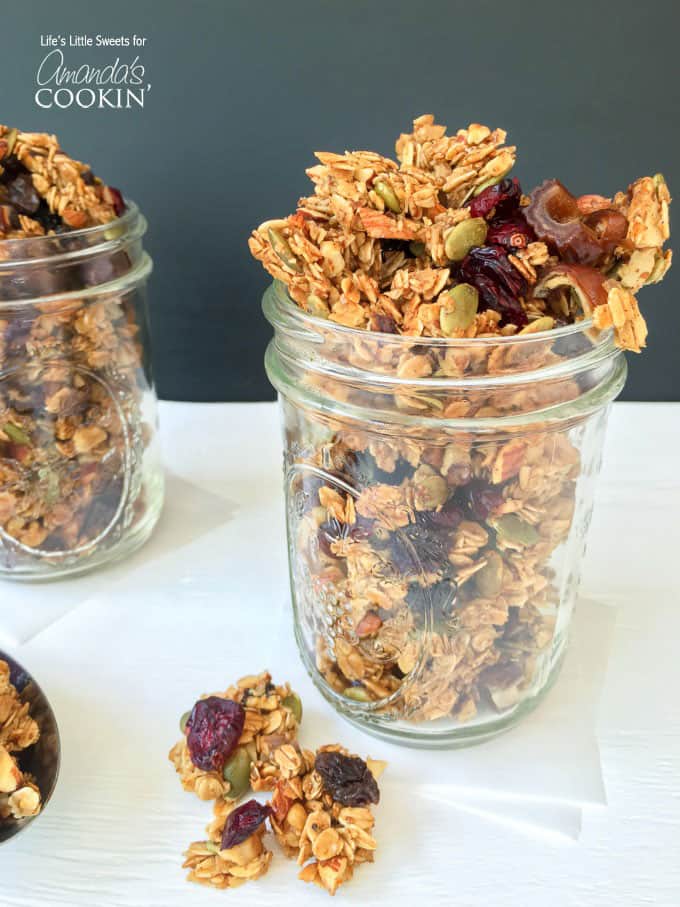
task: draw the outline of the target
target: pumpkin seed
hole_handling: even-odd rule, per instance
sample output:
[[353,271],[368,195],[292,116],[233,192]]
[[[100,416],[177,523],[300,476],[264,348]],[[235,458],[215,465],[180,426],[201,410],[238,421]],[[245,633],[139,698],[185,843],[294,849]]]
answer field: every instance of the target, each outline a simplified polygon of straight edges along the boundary
[[181,716],[179,724],[181,732],[184,734],[186,733],[186,726],[191,713],[191,711],[187,711]]
[[301,273],[302,269],[288,242],[279,231],[272,228],[268,228],[268,234],[272,249],[286,267],[296,273]]
[[392,187],[385,181],[377,181],[373,184],[373,188],[376,193],[383,201],[389,210],[396,214],[401,213],[401,205],[397,196]]
[[251,760],[250,756],[244,747],[238,747],[224,765],[223,770],[223,778],[230,783],[230,788],[227,794],[228,798],[235,800],[241,797],[250,787],[250,782],[249,778],[250,774]]
[[458,331],[465,330],[473,323],[478,309],[479,294],[476,288],[466,283],[461,283],[450,289],[447,293],[448,299],[445,300],[440,312],[440,326],[445,336],[452,336]]
[[657,188],[667,185],[664,177],[662,173],[658,173],[653,176],[653,182]]
[[520,518],[517,514],[510,513],[500,516],[495,522],[495,527],[501,541],[514,545],[519,545],[523,547],[533,545],[539,541],[540,537],[535,527]]
[[486,555],[486,564],[475,575],[475,585],[481,596],[492,598],[498,595],[501,589],[503,573],[503,560],[497,552],[493,551],[489,551]]
[[218,844],[214,842],[210,841],[206,841],[205,846],[208,851],[214,854],[219,854],[220,848]]
[[361,686],[353,686],[345,689],[344,694],[346,697],[360,702],[370,702],[371,700],[370,696],[365,688]]
[[310,294],[307,299],[306,311],[314,317],[325,319],[329,319],[330,312],[324,301],[318,296],[314,294]]
[[3,155],[0,160],[3,160],[12,154],[18,134],[18,130],[12,127],[0,140],[6,147]]
[[501,182],[501,180],[505,178],[512,168],[512,163],[504,172],[499,175],[489,178],[474,188],[471,196],[475,197],[482,193],[486,189]]
[[453,261],[461,261],[473,247],[483,245],[488,231],[487,222],[482,218],[470,218],[454,226],[447,234],[445,238],[445,251],[447,258]]
[[302,703],[300,697],[295,693],[291,693],[282,700],[282,705],[286,708],[291,711],[298,724],[301,722],[303,713]]
[[426,247],[424,243],[418,241],[414,241],[409,244],[409,249],[412,254],[416,257],[421,257],[425,253]]
[[31,446],[31,439],[21,428],[10,422],[8,422],[2,426],[2,430],[10,439],[12,441],[18,444],[26,446]]

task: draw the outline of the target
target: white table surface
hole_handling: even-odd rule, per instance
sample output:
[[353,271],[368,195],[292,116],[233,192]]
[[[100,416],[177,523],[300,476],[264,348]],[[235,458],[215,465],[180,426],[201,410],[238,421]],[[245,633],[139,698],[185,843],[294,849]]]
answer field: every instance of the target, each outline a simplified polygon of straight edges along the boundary
[[[327,904],[327,894],[295,880],[295,866],[279,856],[267,878],[232,891],[216,892],[186,883],[180,866],[183,847],[202,837],[210,807],[182,791],[165,756],[177,736],[176,719],[200,693],[220,688],[239,675],[266,666],[270,651],[254,666],[258,629],[279,620],[287,582],[283,529],[278,418],[273,404],[161,404],[164,455],[175,491],[193,487],[189,505],[169,502],[155,539],[128,564],[77,581],[41,587],[0,586],[0,641],[9,599],[27,618],[12,625],[22,641],[9,650],[35,674],[52,699],[62,732],[63,768],[56,794],[41,820],[0,850],[0,907],[173,907],[179,905]],[[609,805],[584,811],[577,841],[523,832],[437,801],[436,792],[386,785],[376,825],[379,848],[375,865],[363,867],[337,897],[350,904],[422,904],[620,907],[680,905],[680,459],[680,404],[616,404],[612,416],[582,582],[584,596],[617,605],[617,617],[596,727]],[[323,714],[307,714],[304,728],[323,724]],[[380,743],[366,738],[366,753],[380,756]]]

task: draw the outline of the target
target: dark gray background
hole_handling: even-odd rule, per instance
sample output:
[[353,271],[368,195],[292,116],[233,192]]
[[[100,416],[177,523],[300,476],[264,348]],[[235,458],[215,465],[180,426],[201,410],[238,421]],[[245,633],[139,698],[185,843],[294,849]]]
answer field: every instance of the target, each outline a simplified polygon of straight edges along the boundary
[[[261,362],[269,331],[258,306],[268,277],[249,256],[245,239],[259,221],[289,213],[309,187],[304,173],[315,149],[371,148],[392,155],[394,139],[419,113],[430,112],[454,129],[474,121],[506,128],[520,152],[516,173],[527,190],[546,177],[558,176],[574,193],[613,193],[641,175],[662,171],[680,197],[680,71],[677,63],[680,8],[677,0],[545,3],[480,0],[398,0],[366,2],[355,0],[201,0],[189,2],[45,0],[1,5],[0,121],[28,130],[55,131],[68,151],[93,165],[96,172],[139,202],[149,221],[148,247],[156,266],[150,289],[157,380],[162,397],[189,400],[258,400],[272,397]],[[40,48],[40,34],[49,32],[136,33],[149,37],[142,55],[152,87],[144,111],[40,111],[33,102],[36,69],[46,51]],[[649,349],[640,356],[629,355],[628,400],[680,399],[680,259],[662,285],[644,290],[640,296],[650,329]],[[118,50],[68,50],[67,62],[103,64],[135,54],[132,48]]]

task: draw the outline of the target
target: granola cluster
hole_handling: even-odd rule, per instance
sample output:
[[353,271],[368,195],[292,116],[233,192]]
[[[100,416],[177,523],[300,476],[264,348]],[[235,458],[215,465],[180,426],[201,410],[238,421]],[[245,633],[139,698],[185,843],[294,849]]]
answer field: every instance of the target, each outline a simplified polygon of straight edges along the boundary
[[89,166],[71,158],[62,150],[56,136],[43,133],[27,133],[0,124],[0,240],[26,238],[94,226],[112,221],[124,211],[124,203],[118,190],[107,186],[93,174]]
[[[115,541],[146,512],[141,472],[142,458],[154,432],[142,417],[143,395],[149,388],[143,344],[144,323],[135,287],[119,293],[107,292],[106,284],[133,269],[129,253],[121,249],[102,253],[82,229],[112,222],[126,210],[120,193],[102,183],[87,166],[65,155],[54,136],[21,132],[0,125],[0,478],[0,568],[13,569],[36,558],[61,562],[82,558]],[[97,293],[79,299],[78,292],[101,287]]]
[[30,716],[28,703],[23,702],[19,693],[11,682],[9,665],[0,659],[0,821],[11,818],[20,819],[37,815],[41,808],[41,797],[39,789],[32,776],[21,769],[20,762],[20,754],[38,741],[40,732],[36,721]]
[[194,792],[201,800],[214,800],[223,798],[232,802],[240,798],[249,785],[250,765],[267,758],[277,747],[296,740],[301,714],[300,699],[287,684],[280,686],[274,685],[268,671],[259,675],[244,677],[224,692],[214,695],[239,703],[245,711],[245,722],[235,750],[229,762],[218,770],[207,771],[198,767],[192,762],[186,735],[171,749],[169,757],[174,764],[182,785],[186,791]]
[[[334,894],[339,886],[352,878],[355,866],[373,861],[377,844],[372,834],[375,821],[368,804],[377,800],[359,797],[359,802],[366,805],[350,805],[344,789],[333,790],[329,779],[318,770],[320,754],[335,753],[344,757],[341,766],[358,757],[351,757],[345,749],[337,745],[322,746],[316,753],[291,746],[283,748],[288,752],[275,754],[269,765],[277,770],[268,777],[275,778],[271,803],[271,824],[277,840],[284,853],[302,867],[298,878],[316,884]],[[367,759],[363,766],[372,779],[378,780],[385,767],[385,762]]]
[[[300,880],[316,883],[333,895],[341,884],[351,879],[356,865],[372,861],[377,844],[371,833],[375,822],[369,806],[379,800],[377,781],[386,764],[375,760],[363,760],[335,744],[322,747],[315,753],[301,748],[296,737],[302,715],[301,701],[288,685],[274,686],[267,671],[260,675],[246,677],[215,698],[239,704],[244,710],[242,731],[233,747],[223,719],[226,712],[213,703],[209,717],[195,707],[181,722],[184,737],[169,754],[184,788],[205,800],[214,800],[212,820],[206,828],[207,840],[193,842],[185,854],[184,868],[189,870],[188,880],[218,888],[232,888],[265,875],[273,857],[264,840],[267,819],[284,854],[301,865]],[[266,806],[252,800],[236,805],[249,790],[273,792]],[[206,755],[216,768],[209,772],[197,765]],[[241,726],[238,714],[231,712],[227,724]],[[212,702],[213,697],[205,697],[196,704]]]
[[320,163],[306,171],[314,185],[314,194],[299,201],[297,211],[287,218],[265,222],[250,235],[250,250],[272,276],[284,282],[292,299],[309,314],[349,327],[381,332],[436,337],[508,336],[545,331],[591,315],[598,330],[613,327],[619,346],[638,351],[645,344],[646,328],[633,293],[645,284],[659,281],[670,265],[671,253],[662,249],[669,236],[668,208],[670,197],[663,176],[641,178],[611,199],[593,195],[574,197],[556,180],[546,182],[529,197],[522,195],[518,180],[506,178],[515,162],[515,146],[505,146],[506,132],[474,124],[451,135],[428,114],[415,119],[412,133],[401,135],[395,144],[398,162],[372,152],[316,153]]

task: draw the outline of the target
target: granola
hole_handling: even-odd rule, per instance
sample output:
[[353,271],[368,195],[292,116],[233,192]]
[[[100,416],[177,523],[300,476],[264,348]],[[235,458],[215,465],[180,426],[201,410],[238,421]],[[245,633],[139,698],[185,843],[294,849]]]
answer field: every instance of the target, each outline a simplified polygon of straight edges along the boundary
[[188,880],[221,889],[238,887],[246,882],[258,879],[267,872],[272,858],[272,852],[268,850],[262,840],[266,829],[262,826],[245,840],[236,846],[226,849],[221,849],[219,839],[211,839],[192,843],[186,852],[183,868],[189,869]]
[[[590,316],[598,330],[613,327],[618,345],[638,352],[645,343],[646,327],[633,293],[647,283],[659,282],[671,264],[671,252],[662,248],[669,237],[669,192],[662,175],[641,178],[611,199],[591,194],[575,198],[556,180],[547,181],[528,197],[523,195],[517,180],[506,177],[515,163],[516,147],[505,145],[506,132],[475,123],[451,136],[428,114],[415,119],[412,133],[401,135],[395,144],[398,162],[372,152],[316,153],[319,163],[307,170],[315,194],[299,200],[297,211],[287,218],[265,222],[250,235],[249,248],[271,275],[286,284],[291,298],[309,314],[349,327],[420,336],[477,337],[550,330]],[[572,269],[572,283],[578,291],[569,299],[549,282],[565,265]],[[457,311],[456,287],[468,288],[467,308]],[[582,286],[598,287],[597,299]]]
[[0,124],[0,239],[28,238],[71,229],[81,229],[110,222],[123,213],[125,206],[119,191],[108,186],[93,174],[89,166],[71,158],[62,150],[56,136],[43,133],[27,133]]
[[[244,753],[248,783],[235,788],[222,784],[222,772],[207,773],[191,763],[191,748],[184,740],[174,746],[169,757],[178,772],[185,790],[194,791],[204,799],[213,799],[213,817],[206,829],[207,838],[190,844],[182,867],[190,870],[187,880],[218,888],[232,888],[265,875],[273,857],[263,841],[267,818],[283,853],[303,867],[298,878],[318,884],[333,895],[341,884],[351,879],[356,865],[372,861],[377,844],[371,833],[375,822],[369,806],[380,801],[377,781],[387,764],[377,760],[363,760],[336,744],[321,747],[316,753],[301,748],[296,738],[302,714],[301,701],[288,685],[274,686],[267,671],[259,675],[246,677],[217,697],[242,706],[246,715],[239,744],[223,767],[224,779],[233,777],[230,765],[238,752]],[[215,710],[213,723],[199,726],[204,744],[214,758],[216,740],[222,748],[230,749],[221,714]],[[271,801],[263,806],[254,799],[237,806],[237,802],[251,786],[254,791],[273,791]],[[186,739],[197,728],[196,706],[189,717],[180,721]],[[209,702],[213,697],[205,697],[198,702]],[[239,720],[231,713],[229,723]]]
[[[73,563],[116,541],[148,512],[141,472],[144,455],[153,438],[153,427],[142,417],[143,398],[149,387],[144,348],[144,323],[134,282],[118,293],[106,290],[110,282],[133,271],[142,252],[114,240],[123,238],[126,228],[117,220],[128,211],[120,193],[94,176],[90,168],[64,154],[55,136],[0,127],[0,416],[0,567],[7,572],[36,564]],[[88,235],[87,229],[112,223],[112,233]],[[112,251],[99,250],[106,243]]]
[[[295,766],[287,759],[287,767],[279,773],[270,803],[272,813],[270,821],[277,840],[285,854],[302,866],[299,878],[307,882],[313,882],[334,895],[339,886],[352,878],[356,866],[366,862],[373,862],[377,844],[372,834],[375,820],[368,806],[348,806],[328,789],[328,785],[316,767],[319,755],[323,753],[337,753],[361,763],[372,779],[377,779],[384,769],[385,763],[370,759],[365,762],[349,755],[344,748],[334,744],[321,747],[316,753],[306,750],[298,750]],[[282,760],[276,760],[276,752],[270,764],[279,765]]]
[[368,151],[317,155],[320,163],[308,170],[315,188],[290,217],[261,224],[250,237],[250,250],[277,280],[265,297],[265,311],[277,334],[266,361],[283,405],[290,558],[301,654],[326,697],[358,720],[409,735],[402,723],[439,722],[436,729],[456,733],[460,724],[503,726],[540,693],[560,658],[576,587],[575,558],[588,517],[588,490],[576,492],[596,470],[602,410],[621,385],[621,348],[639,351],[646,343],[646,327],[634,294],[645,284],[659,282],[670,265],[668,188],[662,176],[640,179],[611,199],[596,195],[573,196],[561,183],[549,179],[527,196],[509,172],[516,157],[503,132],[475,124],[450,136],[428,114],[397,140],[397,162]]
[[37,742],[40,734],[38,726],[34,719],[30,716],[28,703],[23,702],[20,694],[11,682],[9,664],[0,659],[0,820],[25,818],[37,815],[41,808],[41,795],[33,777],[21,768],[21,753]]
[[[170,751],[169,758],[174,765],[184,789],[195,793],[201,800],[216,800],[221,798],[232,801],[240,798],[247,788],[252,765],[269,756],[277,747],[296,740],[302,712],[299,698],[287,684],[275,686],[269,673],[265,672],[257,675],[246,676],[222,693],[212,695],[239,703],[245,711],[245,722],[236,748],[221,771],[207,771],[196,766],[192,760],[185,733]],[[263,789],[253,785],[253,789]]]

